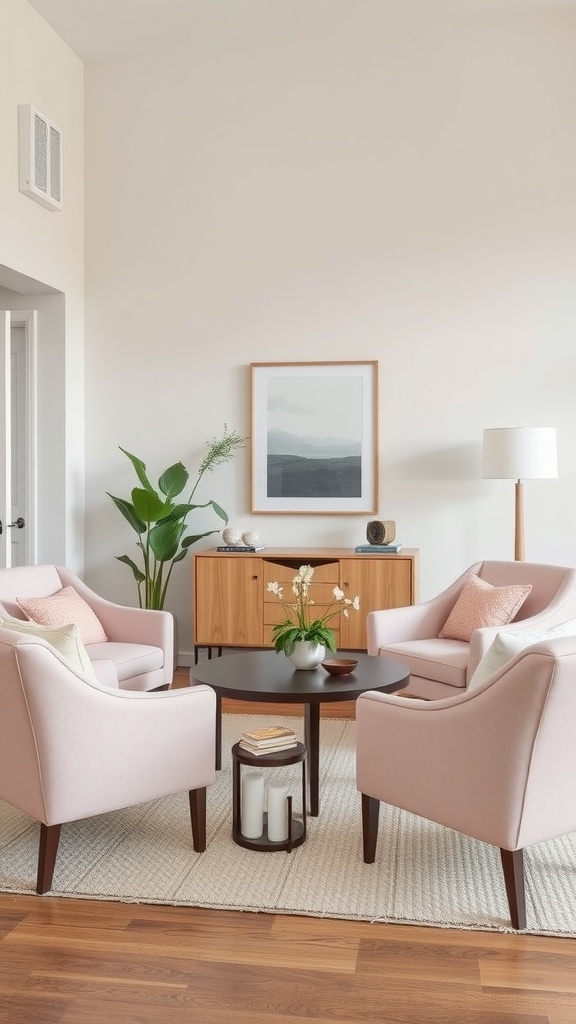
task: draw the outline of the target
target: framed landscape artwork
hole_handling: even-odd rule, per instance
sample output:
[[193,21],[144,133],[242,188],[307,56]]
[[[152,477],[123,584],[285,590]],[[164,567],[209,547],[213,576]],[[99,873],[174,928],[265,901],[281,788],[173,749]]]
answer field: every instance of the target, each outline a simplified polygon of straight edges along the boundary
[[378,510],[378,430],[377,415],[378,361],[357,362],[251,363],[252,407],[252,513],[371,514]]

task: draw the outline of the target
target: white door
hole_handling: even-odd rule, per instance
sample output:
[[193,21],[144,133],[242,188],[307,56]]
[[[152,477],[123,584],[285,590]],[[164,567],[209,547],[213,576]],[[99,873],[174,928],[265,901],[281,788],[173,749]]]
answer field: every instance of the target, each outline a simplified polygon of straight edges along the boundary
[[2,526],[0,537],[0,567],[29,564],[34,561],[35,545],[35,392],[33,384],[35,377],[35,317],[32,312],[0,311],[0,401],[2,408],[0,427],[0,519]]

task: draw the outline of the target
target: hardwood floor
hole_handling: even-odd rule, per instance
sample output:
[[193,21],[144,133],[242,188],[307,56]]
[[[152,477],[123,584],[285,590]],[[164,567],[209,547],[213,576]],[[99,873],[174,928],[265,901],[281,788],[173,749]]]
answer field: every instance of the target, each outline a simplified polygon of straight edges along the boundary
[[191,1021],[209,1024],[304,1024],[308,1022],[354,1024],[573,1024],[576,1019],[576,952],[574,940],[256,914],[72,900],[50,897],[0,895],[0,1022],[6,1024],[187,1024]]
[[[576,1024],[576,941],[567,939],[341,921],[265,914],[241,913],[0,894],[0,1024],[269,1024],[428,1024]],[[256,713],[257,706],[231,702],[225,710]],[[176,671],[176,685],[186,685],[187,670]],[[346,706],[334,705],[340,718]]]

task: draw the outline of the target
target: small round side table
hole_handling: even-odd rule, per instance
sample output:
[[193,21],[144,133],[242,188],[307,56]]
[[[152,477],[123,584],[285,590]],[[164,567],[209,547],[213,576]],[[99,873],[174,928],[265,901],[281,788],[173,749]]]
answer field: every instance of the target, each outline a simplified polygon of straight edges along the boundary
[[[289,853],[295,847],[301,845],[306,837],[306,746],[298,741],[295,747],[262,755],[256,756],[245,750],[237,742],[232,748],[233,783],[232,820],[232,839],[239,845],[248,849],[268,852],[285,850]],[[281,842],[269,841],[267,831],[267,812],[264,813],[264,830],[261,838],[247,838],[241,834],[241,766],[254,767],[278,767],[298,764],[302,764],[302,817],[293,817],[292,812],[292,797],[288,795],[288,839]]]

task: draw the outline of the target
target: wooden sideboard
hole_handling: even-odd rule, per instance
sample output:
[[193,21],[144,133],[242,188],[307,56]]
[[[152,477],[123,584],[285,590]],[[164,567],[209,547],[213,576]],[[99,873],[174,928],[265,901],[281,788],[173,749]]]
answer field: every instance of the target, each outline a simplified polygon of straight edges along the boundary
[[345,650],[366,650],[366,616],[369,611],[413,604],[418,600],[418,549],[403,549],[398,554],[358,553],[346,548],[267,548],[255,553],[235,553],[219,552],[214,549],[197,552],[194,556],[194,634],[195,652],[200,647],[237,647],[264,648],[272,645],[272,626],[286,618],[279,599],[267,590],[268,582],[277,582],[284,586],[285,598],[291,599],[290,584],[300,565],[311,564],[315,570],[311,593],[319,612],[330,603],[333,586],[338,586],[348,598],[360,597],[360,612],[351,611],[348,619],[340,614],[332,620],[338,648]]

